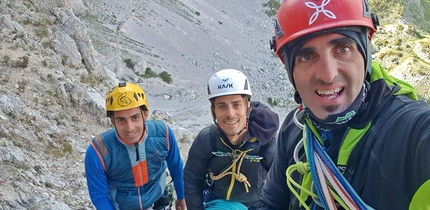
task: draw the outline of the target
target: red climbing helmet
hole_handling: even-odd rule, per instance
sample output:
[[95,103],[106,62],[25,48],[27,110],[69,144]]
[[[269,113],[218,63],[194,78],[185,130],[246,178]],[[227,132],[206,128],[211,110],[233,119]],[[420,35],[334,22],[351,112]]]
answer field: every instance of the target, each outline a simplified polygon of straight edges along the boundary
[[364,26],[369,28],[369,41],[376,30],[376,26],[379,24],[376,16],[369,12],[368,4],[366,0],[284,0],[281,5],[276,15],[275,34],[271,43],[271,47],[277,54],[281,60],[285,63],[281,48],[293,40],[319,31],[323,31],[327,29],[349,26]]

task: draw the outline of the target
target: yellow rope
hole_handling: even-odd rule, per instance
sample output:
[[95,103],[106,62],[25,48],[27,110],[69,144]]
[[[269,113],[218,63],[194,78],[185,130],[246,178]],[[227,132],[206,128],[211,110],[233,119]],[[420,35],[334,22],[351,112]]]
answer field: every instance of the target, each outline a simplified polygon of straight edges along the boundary
[[[235,159],[234,154],[235,153],[232,154],[233,160],[231,165],[218,175],[214,176],[212,172],[210,173],[209,174],[211,179],[214,180],[218,180],[222,178],[227,175],[231,175],[238,181],[244,183],[245,188],[247,193],[249,192],[249,189],[247,188],[251,187],[251,185],[244,174],[240,173],[240,170],[241,166],[246,154],[249,151],[245,151],[235,150],[240,153]],[[228,172],[237,162],[239,159],[239,163],[237,173],[233,172]]]
[[288,186],[290,190],[298,200],[303,207],[307,210],[310,210],[310,208],[297,192],[293,187],[292,185],[310,196],[317,198],[317,195],[299,184],[291,177],[291,175],[294,171],[298,171],[302,174],[305,174],[301,172],[304,172],[309,173],[309,170],[308,163],[299,162],[297,163],[292,165],[287,168],[286,172],[286,176],[287,180],[286,181]]

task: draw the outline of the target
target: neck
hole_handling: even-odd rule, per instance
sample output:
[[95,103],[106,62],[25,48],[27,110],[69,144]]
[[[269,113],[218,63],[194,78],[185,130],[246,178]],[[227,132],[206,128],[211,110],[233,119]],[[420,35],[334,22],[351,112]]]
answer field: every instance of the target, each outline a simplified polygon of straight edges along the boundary
[[243,129],[239,134],[233,135],[226,135],[227,138],[232,145],[239,145],[243,142],[244,134],[246,133],[246,129]]
[[305,109],[305,110],[314,124],[318,127],[325,129],[331,130],[346,124],[347,122],[351,120],[360,109],[361,106],[363,106],[364,102],[367,92],[367,90],[364,84],[359,94],[352,104],[347,109],[340,113],[336,114],[329,115],[326,119],[322,120],[318,118],[314,115],[310,109],[306,108]]

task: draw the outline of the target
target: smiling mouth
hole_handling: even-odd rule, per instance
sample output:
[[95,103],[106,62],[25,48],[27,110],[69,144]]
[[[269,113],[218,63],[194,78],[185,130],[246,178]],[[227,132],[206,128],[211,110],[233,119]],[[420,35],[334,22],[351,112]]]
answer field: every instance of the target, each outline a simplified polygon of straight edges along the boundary
[[137,134],[134,132],[132,133],[127,133],[126,136],[129,137],[133,137]]
[[333,99],[340,95],[343,91],[345,89],[341,88],[334,88],[336,89],[328,90],[317,90],[316,93],[321,97],[328,99]]
[[232,125],[236,123],[237,123],[237,121],[233,121],[231,122],[225,122],[225,124]]

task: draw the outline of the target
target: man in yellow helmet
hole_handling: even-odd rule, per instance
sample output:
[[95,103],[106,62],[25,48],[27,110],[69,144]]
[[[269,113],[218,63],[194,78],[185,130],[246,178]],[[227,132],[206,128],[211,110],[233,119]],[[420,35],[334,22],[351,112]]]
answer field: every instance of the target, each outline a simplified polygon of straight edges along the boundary
[[145,92],[137,84],[120,83],[109,92],[106,97],[106,105],[107,115],[114,127],[100,134],[93,139],[87,150],[85,158],[85,168],[88,188],[91,200],[95,207],[100,210],[127,209],[163,209],[165,204],[161,204],[165,195],[166,175],[167,166],[173,179],[177,199],[175,203],[177,210],[185,208],[183,174],[183,164],[174,134],[168,125],[159,120],[148,120],[149,108]]

